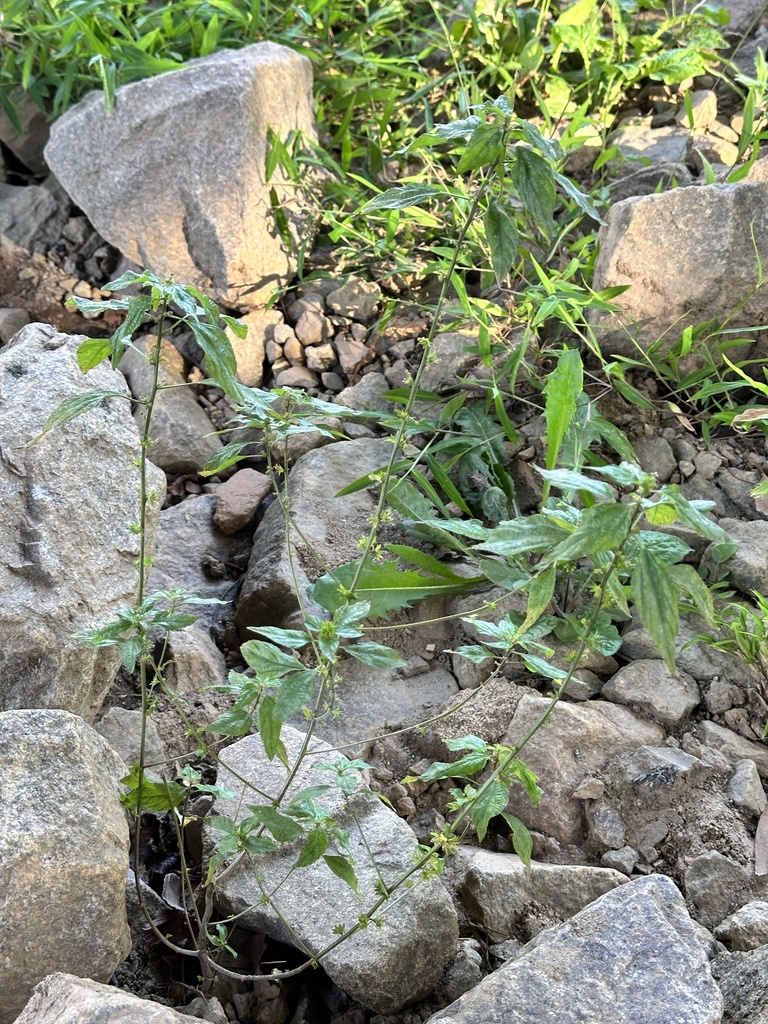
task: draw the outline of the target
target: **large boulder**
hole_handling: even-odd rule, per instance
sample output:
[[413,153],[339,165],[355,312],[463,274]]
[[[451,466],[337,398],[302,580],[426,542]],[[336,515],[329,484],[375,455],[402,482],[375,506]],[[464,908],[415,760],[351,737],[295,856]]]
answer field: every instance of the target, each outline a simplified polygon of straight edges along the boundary
[[287,485],[294,528],[291,552],[286,539],[285,515],[279,502],[272,503],[254,535],[253,551],[243,583],[237,608],[237,623],[243,636],[248,636],[247,627],[278,624],[299,610],[294,574],[301,594],[322,572],[324,567],[331,570],[360,556],[357,540],[368,533],[371,515],[375,509],[375,499],[366,488],[342,497],[335,497],[336,492],[357,479],[386,465],[392,451],[392,444],[388,439],[362,439],[337,442],[306,453],[296,463],[288,475]]
[[269,189],[274,186],[290,221],[300,205],[295,188],[288,189],[278,170],[267,184],[265,163],[270,129],[282,136],[294,130],[315,141],[311,64],[307,57],[284,46],[264,41],[238,50],[225,50],[189,63],[184,69],[119,87],[112,112],[105,112],[103,94],[92,92],[55,123],[44,155],[58,179],[100,234],[133,261],[211,293],[230,306],[258,306],[293,275],[293,266],[273,220]]
[[768,182],[741,183],[684,188],[618,202],[609,210],[599,234],[600,250],[595,266],[594,289],[629,285],[629,289],[614,299],[618,313],[593,312],[591,319],[598,342],[606,356],[617,354],[633,358],[663,336],[666,348],[680,338],[685,327],[732,316],[728,327],[744,328],[744,337],[758,337],[748,329],[763,323],[768,315],[768,299],[764,289],[757,290],[760,263],[768,258]]
[[[74,355],[83,338],[61,334],[46,324],[30,324],[0,354],[0,664],[0,709],[60,707],[91,721],[102,703],[120,663],[116,647],[88,648],[71,634],[107,623],[137,596],[139,539],[130,529],[139,516],[140,479],[136,461],[141,445],[123,375],[111,370],[106,362],[83,376]],[[36,445],[29,445],[49,416],[65,399],[94,390],[112,391],[118,394],[45,435]],[[153,551],[154,535],[165,486],[165,476],[150,464],[147,478],[158,499],[148,507],[148,555]]]
[[88,1022],[102,1024],[195,1024],[200,1018],[178,1012],[169,1007],[132,995],[117,988],[78,978],[65,973],[53,973],[37,985],[32,997],[22,1013],[16,1020],[16,1024],[84,1024]]
[[428,1024],[539,1024],[543,1021],[576,1024],[583,1022],[610,1022],[614,1024],[669,1024],[680,1021],[689,1024],[720,1024],[724,1001],[713,979],[699,933],[687,913],[682,896],[667,876],[654,875],[634,880],[602,896],[565,924],[546,930],[527,945],[513,959],[451,1005],[429,1018]]
[[126,767],[102,737],[75,715],[54,709],[0,712],[0,760],[4,766],[0,781],[0,974],[3,980],[0,1024],[11,1024],[27,1002],[36,983],[53,971],[64,971],[106,982],[131,948],[125,903],[125,879],[128,868],[128,827],[118,783]]
[[[317,798],[338,828],[347,830],[359,888],[359,896],[320,859],[309,866],[291,870],[303,843],[301,838],[270,853],[225,868],[220,881],[214,881],[216,902],[227,913],[237,914],[238,924],[317,954],[336,940],[335,925],[351,926],[378,901],[381,879],[388,886],[413,869],[418,844],[410,827],[374,795],[359,787],[347,797],[337,788]],[[458,931],[455,911],[447,893],[438,880],[421,881],[415,876],[413,888],[402,887],[383,908],[382,924],[361,929],[323,956],[321,962],[330,977],[353,998],[380,1013],[392,1013],[430,993],[440,979],[442,971],[455,956]],[[259,736],[249,736],[226,748],[217,783],[234,794],[230,799],[217,798],[214,811],[240,821],[250,813],[247,805],[265,804],[284,790],[288,773],[277,758],[269,762]],[[329,785],[334,775],[317,764],[344,760],[338,752],[312,740],[307,755],[289,785],[289,797],[310,786]],[[290,765],[295,765],[306,735],[286,725],[281,732]],[[208,849],[222,835],[206,825]],[[272,904],[263,901],[264,893],[271,893]],[[245,789],[243,779],[256,789]],[[329,853],[341,852],[329,846]]]

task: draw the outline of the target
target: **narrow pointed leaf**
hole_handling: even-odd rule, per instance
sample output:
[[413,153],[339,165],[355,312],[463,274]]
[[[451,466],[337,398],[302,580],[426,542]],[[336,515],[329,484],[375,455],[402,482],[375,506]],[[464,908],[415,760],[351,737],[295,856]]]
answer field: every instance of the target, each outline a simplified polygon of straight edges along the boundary
[[669,567],[649,551],[642,547],[631,580],[633,599],[640,613],[643,623],[657,646],[670,672],[675,670],[675,642],[679,627],[679,587]]

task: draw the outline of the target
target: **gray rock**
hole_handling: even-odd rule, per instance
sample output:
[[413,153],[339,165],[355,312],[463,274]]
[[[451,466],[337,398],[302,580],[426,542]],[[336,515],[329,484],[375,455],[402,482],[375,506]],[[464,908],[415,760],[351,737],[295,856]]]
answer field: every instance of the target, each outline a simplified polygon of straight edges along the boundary
[[180,1013],[167,1006],[148,1000],[142,999],[114,987],[83,979],[64,973],[52,973],[37,985],[33,995],[23,1012],[16,1020],[16,1024],[84,1024],[88,1022],[102,1024],[199,1024],[199,1018]]
[[[636,352],[632,339],[645,348],[665,333],[671,345],[685,325],[730,317],[729,326],[745,328],[745,337],[750,337],[749,327],[765,322],[768,306],[760,288],[740,309],[737,304],[755,289],[758,271],[751,233],[752,225],[763,261],[768,254],[768,224],[767,183],[739,183],[680,189],[617,203],[610,209],[599,235],[600,247],[593,284],[596,289],[628,284],[631,288],[616,299],[619,314],[594,313],[591,318],[600,345],[606,354],[616,353],[632,357]],[[681,251],[679,240],[686,237],[685,251]]]
[[16,90],[8,97],[13,104],[21,129],[19,133],[5,110],[0,108],[0,139],[23,164],[35,175],[40,176],[45,174],[47,169],[43,154],[44,148],[49,136],[49,125],[45,110],[36,104],[27,93],[21,90]]
[[238,338],[232,329],[227,327],[226,332],[233,349],[237,364],[237,379],[247,386],[257,388],[262,385],[267,343],[275,338],[275,329],[283,324],[282,315],[276,310],[259,309],[250,311],[239,318],[246,326],[248,330],[245,339]]
[[648,797],[662,792],[667,796],[678,795],[683,788],[708,778],[713,772],[698,758],[674,747],[660,746],[643,746],[621,757],[621,763],[626,777],[636,790]]
[[587,805],[586,810],[587,823],[590,839],[605,848],[617,850],[625,847],[626,837],[626,827],[618,811],[609,804],[599,801]]
[[722,470],[718,475],[717,481],[719,489],[724,493],[736,510],[736,518],[751,520],[756,519],[766,519],[766,514],[757,510],[757,503],[755,497],[751,493],[755,486],[761,482],[762,476],[758,471],[741,469],[737,467],[729,467]]
[[666,482],[677,468],[677,462],[669,442],[659,436],[655,435],[650,437],[641,436],[633,442],[634,449],[637,454],[640,466],[646,472],[655,473],[660,482]]
[[702,743],[722,753],[731,761],[735,763],[744,759],[752,759],[761,777],[768,780],[768,748],[763,744],[743,738],[729,729],[710,721],[701,721],[696,728],[697,734]]
[[328,717],[318,724],[315,734],[332,744],[361,756],[369,738],[388,731],[415,725],[435,715],[439,708],[459,692],[456,680],[445,668],[438,668],[411,678],[402,678],[396,670],[375,669],[349,658],[336,666],[339,678],[335,688],[336,706],[341,712],[338,718]]
[[[705,644],[696,641],[696,636],[708,630],[704,621],[682,616],[679,631],[675,643],[675,659],[677,667],[700,682],[710,682],[718,676],[738,685],[744,683],[745,673],[743,661],[734,655],[714,650]],[[624,657],[633,661],[643,659],[660,660],[661,656],[657,646],[645,628],[633,628],[623,634],[621,653]]]
[[319,382],[316,373],[303,366],[290,366],[277,372],[275,379],[275,387],[280,388],[287,387],[285,388],[311,389],[317,388]]
[[481,953],[482,947],[476,939],[466,938],[459,938],[458,943],[458,951],[455,959],[446,970],[437,988],[436,992],[445,1003],[453,1002],[466,992],[472,989],[483,979],[483,959]]
[[768,945],[764,945],[751,953],[738,952],[719,956],[713,965],[724,1000],[723,1024],[768,1024]]
[[632,874],[638,859],[637,853],[632,847],[626,846],[616,850],[609,850],[605,852],[601,858],[601,864],[605,867],[611,868],[620,871],[628,876]]
[[651,660],[637,660],[620,669],[602,688],[601,695],[611,701],[630,705],[633,709],[648,715],[669,728],[677,728],[700,702],[700,694],[695,680],[681,669],[672,676],[663,661]]
[[[250,550],[250,542],[239,535],[227,536],[215,529],[213,520],[216,507],[216,496],[203,495],[186,500],[161,512],[155,560],[148,581],[149,592],[176,587],[185,589],[199,596],[231,603],[236,590],[236,583],[230,572],[231,564],[244,564]],[[194,605],[194,611],[204,623],[219,622],[225,610],[218,604]]]
[[43,252],[58,238],[68,217],[69,205],[64,195],[44,185],[19,186],[0,183],[0,234],[22,248],[34,252]]
[[263,500],[272,491],[272,482],[269,476],[249,468],[244,468],[235,473],[219,487],[216,493],[216,510],[214,514],[214,522],[217,528],[227,535],[232,535],[250,526]]
[[[101,735],[127,766],[141,763],[142,712],[138,710],[129,710],[115,706],[101,713],[92,727]],[[153,719],[149,716],[144,726],[145,731],[143,764],[149,767],[162,765],[167,756]],[[160,766],[155,772],[163,771]]]
[[[337,491],[360,477],[386,465],[392,451],[390,441],[362,439],[355,441],[344,440],[310,452],[300,458],[289,473],[287,485],[290,496],[292,517],[303,538],[294,540],[294,563],[299,587],[303,593],[309,583],[322,573],[306,546],[310,543],[321,565],[334,569],[343,563],[359,558],[357,539],[368,532],[370,515],[376,505],[366,488],[341,498],[333,497]],[[249,626],[278,624],[296,611],[299,606],[289,565],[283,511],[276,501],[266,512],[254,536],[253,551],[243,583],[237,610],[237,622],[242,635],[246,635]]]
[[70,971],[106,982],[131,947],[125,908],[125,878],[128,867],[128,829],[117,780],[124,774],[124,765],[106,742],[77,716],[57,709],[0,712],[0,756],[3,766],[0,790],[0,962],[3,966],[3,998],[0,1007],[0,1024],[11,1024],[27,1002],[35,984],[54,971]]
[[[170,474],[198,473],[223,446],[209,417],[197,401],[195,389],[189,385],[180,371],[183,364],[176,349],[167,341],[161,346],[161,363],[158,373],[158,381],[163,389],[156,396],[152,412],[150,457],[154,464]],[[152,392],[153,370],[146,360],[146,354],[154,349],[156,338],[150,335],[135,340],[134,347],[127,349],[119,367],[126,378],[135,400],[145,398]],[[146,407],[137,404],[134,413],[140,431],[144,430]]]
[[729,783],[727,793],[728,797],[735,806],[740,807],[754,816],[759,816],[765,808],[767,801],[766,797],[755,762],[748,759],[736,761],[732,777]]
[[[129,527],[139,516],[139,438],[122,376],[103,364],[83,376],[76,362],[76,349],[83,339],[58,333],[46,324],[30,324],[0,354],[0,633],[0,710],[28,707],[62,707],[91,721],[100,707],[119,666],[117,647],[89,648],[71,635],[76,631],[103,625],[134,600],[138,584],[135,566],[140,543]],[[49,416],[65,399],[94,390],[109,390],[119,395],[46,434],[35,446],[29,445]],[[149,484],[159,497],[149,508],[147,553],[151,554],[166,479],[154,466],[148,466]]]
[[694,177],[685,164],[678,162],[655,163],[649,166],[638,166],[637,163],[628,161],[619,168],[612,169],[614,174],[622,173],[620,177],[611,182],[608,187],[611,200],[614,204],[626,200],[658,193],[660,184],[663,191],[667,190],[688,187],[694,184]]
[[290,219],[301,205],[295,188],[274,175],[268,185],[264,179],[268,127],[281,135],[296,129],[315,141],[310,60],[298,52],[268,41],[236,50],[228,49],[188,63],[185,69],[122,86],[117,90],[114,111],[105,116],[102,94],[94,91],[53,124],[45,156],[57,177],[100,234],[133,261],[214,294],[218,300],[235,307],[257,307],[293,275],[293,263],[272,223],[269,189],[274,186]]
[[439,332],[434,338],[432,348],[433,361],[428,364],[421,380],[421,386],[424,390],[437,391],[445,387],[454,387],[458,376],[463,375],[478,362],[478,354],[466,350],[477,346],[477,334],[470,331]]
[[[214,885],[218,905],[240,915],[239,924],[295,945],[299,943],[315,955],[335,940],[334,924],[353,925],[363,911],[375,904],[378,872],[388,884],[412,868],[417,841],[409,827],[373,795],[357,789],[346,801],[337,788],[317,799],[330,811],[337,827],[348,830],[359,886],[360,898],[320,860],[295,872],[288,871],[303,841],[282,845],[278,852],[259,856],[252,869],[243,861]],[[395,1012],[408,1003],[428,995],[456,953],[457,923],[451,900],[439,882],[433,879],[401,891],[385,914],[382,926],[361,929],[320,960],[330,977],[352,997],[380,1013]],[[237,794],[234,800],[216,800],[215,812],[239,819],[247,815],[246,803],[263,803],[265,798],[250,790],[243,801],[243,778],[270,797],[283,789],[287,772],[278,760],[267,761],[260,739],[251,735],[225,749],[217,783]],[[316,769],[315,763],[339,760],[341,755],[314,741],[288,792],[331,781],[330,773]],[[282,733],[290,764],[294,764],[305,735],[284,725]],[[276,909],[262,905],[262,890],[273,892]],[[208,843],[218,835],[206,828]]]
[[[537,807],[532,807],[522,790],[513,789],[510,810],[531,828],[552,836],[562,843],[577,843],[585,836],[584,811],[581,802],[571,796],[586,775],[598,775],[612,757],[642,745],[661,743],[664,733],[660,725],[640,719],[627,709],[604,701],[588,701],[577,704],[558,703],[547,723],[537,731],[521,752],[522,759],[540,778],[544,793]],[[527,693],[520,700],[503,742],[510,746],[515,745],[539,719],[550,702],[545,698]]]
[[685,890],[687,899],[694,909],[692,916],[703,925],[711,929],[720,924],[734,909],[743,904],[749,881],[749,875],[745,868],[714,850],[712,850],[693,859],[686,869],[685,876]]
[[745,32],[752,31],[755,22],[763,13],[763,8],[761,0],[723,0],[722,6],[730,14],[730,20],[724,30],[730,35],[740,39]]
[[392,412],[393,404],[382,397],[391,388],[383,374],[373,372],[365,375],[357,384],[345,388],[335,399],[336,403],[350,409],[367,410],[377,410],[383,412]]
[[[683,129],[690,129],[705,130],[717,120],[717,97],[715,91],[710,89],[691,90],[687,95],[689,102],[683,103],[678,111],[675,120]],[[691,118],[688,111],[690,105]]]
[[378,304],[381,299],[381,290],[378,285],[373,282],[353,276],[349,276],[342,286],[329,292],[326,299],[328,307],[336,314],[347,317],[357,321],[366,322],[372,319],[376,312]]
[[712,976],[703,946],[674,883],[664,876],[655,875],[635,880],[599,898],[565,924],[545,932],[528,944],[509,962],[452,1005],[429,1018],[428,1024],[539,1024],[547,1019],[567,1024],[609,1021],[613,1024],[670,1024],[673,1020],[693,1024],[720,1024],[723,1000]]
[[689,138],[688,129],[674,126],[652,128],[649,119],[640,123],[624,125],[610,137],[609,144],[617,147],[625,161],[649,162],[653,164],[669,165],[685,164]]
[[749,596],[754,589],[764,594],[768,589],[768,522],[758,520],[749,522],[732,519],[722,519],[723,528],[739,543],[739,548],[725,564],[730,582],[744,594]]
[[30,318],[26,309],[15,307],[0,308],[0,345],[4,344],[10,341],[13,336],[25,326],[30,323]]
[[715,937],[732,950],[748,951],[753,950],[768,943],[768,903],[757,900],[746,904],[722,922],[715,930]]
[[460,899],[469,919],[486,932],[491,942],[498,942],[512,937],[526,941],[550,925],[567,920],[601,895],[627,882],[625,875],[608,868],[543,863],[532,861],[530,873],[518,856],[481,850],[472,857],[459,890]]

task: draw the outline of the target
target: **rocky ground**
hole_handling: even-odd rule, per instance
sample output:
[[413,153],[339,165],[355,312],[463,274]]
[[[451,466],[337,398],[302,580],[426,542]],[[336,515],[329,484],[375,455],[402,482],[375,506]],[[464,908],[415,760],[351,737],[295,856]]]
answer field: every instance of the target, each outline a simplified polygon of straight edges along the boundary
[[[136,758],[141,715],[137,680],[112,659],[81,652],[70,634],[129,598],[135,543],[128,534],[136,426],[107,407],[59,442],[18,454],[63,395],[79,386],[69,334],[108,335],[119,321],[110,314],[84,317],[63,305],[68,295],[99,299],[105,283],[133,263],[109,243],[55,180],[32,173],[6,142],[6,185],[0,184],[0,487],[6,496],[0,615],[1,745],[9,768],[0,792],[20,823],[3,827],[0,849],[15,866],[14,892],[36,892],[35,863],[22,875],[25,819],[48,822],[58,851],[54,908],[9,898],[0,913],[7,934],[19,936],[5,961],[15,966],[0,1021],[14,1021],[35,982],[50,974],[18,1021],[52,1020],[58,1005],[76,1006],[83,1021],[108,995],[113,1012],[144,1020],[130,993],[214,1022],[399,1024],[543,1020],[760,1022],[765,1016],[768,928],[765,705],[758,675],[733,655],[717,653],[697,639],[702,623],[685,618],[673,675],[639,621],[626,623],[616,657],[591,656],[523,755],[545,790],[538,808],[514,796],[509,809],[533,831],[533,869],[529,874],[513,852],[508,828],[497,818],[482,844],[462,846],[443,881],[430,883],[378,937],[373,930],[319,970],[279,984],[220,979],[204,999],[197,989],[197,961],[165,954],[147,931],[132,883],[127,890],[130,938],[122,914],[126,826],[109,782]],[[157,490],[166,486],[149,589],[176,586],[222,601],[171,640],[169,682],[185,696],[192,725],[208,725],[227,705],[227,695],[210,689],[242,665],[239,648],[252,625],[295,625],[296,599],[285,579],[288,547],[259,451],[234,473],[199,477],[233,411],[223,393],[205,385],[163,394],[153,432]],[[473,634],[457,617],[496,600],[496,616],[508,609],[509,595],[501,590],[423,602],[402,614],[394,641],[408,666],[390,672],[344,663],[341,717],[320,725],[319,742],[371,763],[371,788],[388,799],[360,805],[376,855],[400,864],[445,821],[453,781],[402,783],[450,754],[445,741],[468,733],[512,745],[546,708],[548,685],[512,664],[500,679],[449,652]],[[621,131],[614,143],[640,165],[619,166],[596,274],[598,287],[631,283],[623,314],[641,347],[684,314],[696,321],[729,312],[755,270],[750,225],[759,241],[768,205],[761,160],[737,186],[704,185],[699,150],[724,174],[734,146],[713,89],[698,88],[696,134],[675,121],[678,105],[660,94],[653,117]],[[252,387],[297,386],[348,409],[390,411],[385,391],[402,386],[417,363],[430,312],[399,284],[331,272],[291,286],[272,309],[230,305],[250,325],[248,340],[235,342],[242,381]],[[750,492],[768,473],[764,435],[724,430],[707,445],[684,410],[670,407],[650,367],[631,379],[656,407],[643,413],[611,393],[600,400],[600,411],[628,435],[642,467],[712,505],[712,515],[741,544],[724,577],[741,599],[768,586],[768,513]],[[337,499],[335,492],[385,462],[390,446],[381,427],[338,419],[335,436],[296,434],[287,448],[294,522],[330,566],[349,560],[374,506],[368,489]],[[167,816],[149,815],[143,895],[161,928],[172,927],[179,852]],[[254,972],[297,962],[286,930],[252,910],[234,933],[231,969]],[[321,944],[349,894],[309,875],[284,897],[302,942]],[[521,437],[507,452],[524,512],[541,496],[532,467],[544,461],[544,423],[522,403],[509,409]],[[450,396],[461,378],[480,374],[469,331],[439,334],[424,388]],[[150,761],[180,760],[195,748],[178,714],[162,699],[149,730]],[[163,373],[168,384],[203,380],[203,356],[191,337],[179,333],[165,347]],[[227,764],[266,787],[268,771],[246,736],[228,749]],[[117,375],[103,368],[104,385],[146,395],[144,366],[130,354]],[[768,322],[759,290],[734,321],[762,359],[762,343],[749,327]],[[259,900],[238,874],[219,894],[222,905],[239,911]],[[683,530],[692,564],[712,569],[704,544]],[[597,321],[606,353],[620,351],[627,335]],[[306,549],[293,551],[307,581],[318,575]],[[200,868],[206,836],[199,830],[187,853]],[[107,917],[92,908],[94,888],[117,910]],[[383,328],[379,318],[387,298],[404,299]],[[82,972],[127,994],[67,977]],[[651,193],[673,179],[694,188]],[[50,791],[50,776],[73,782]]]

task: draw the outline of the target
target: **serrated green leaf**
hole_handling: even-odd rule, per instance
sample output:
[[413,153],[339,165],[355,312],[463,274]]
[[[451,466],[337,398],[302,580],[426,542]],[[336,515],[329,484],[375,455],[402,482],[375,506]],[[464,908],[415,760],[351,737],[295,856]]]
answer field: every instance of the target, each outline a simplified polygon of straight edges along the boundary
[[347,858],[335,855],[324,855],[323,859],[332,872],[349,886],[355,894],[359,894],[359,890],[358,881],[353,866]]
[[232,346],[225,332],[217,326],[191,318],[188,323],[204,353],[207,373],[225,393],[236,401],[240,400],[242,389],[236,379],[237,364]]
[[243,837],[240,843],[241,848],[251,855],[256,856],[268,853],[275,852],[277,848],[274,842],[268,836],[253,836],[249,835]]
[[501,815],[509,827],[511,832],[513,848],[529,872],[531,868],[532,840],[531,835],[527,827],[516,816],[503,812]]
[[344,647],[344,652],[362,663],[378,669],[392,669],[404,666],[406,662],[398,653],[390,648],[374,643],[359,643]]
[[312,864],[322,857],[328,846],[328,837],[325,831],[321,827],[310,830],[301,852],[293,867],[305,867]]
[[402,479],[394,482],[387,492],[387,503],[403,516],[417,520],[431,519],[435,514],[435,510],[431,502],[412,484],[407,480]]
[[485,838],[490,820],[503,812],[509,801],[508,787],[498,780],[495,780],[483,790],[479,794],[472,802],[470,814],[478,836],[478,840],[482,842]]
[[595,504],[584,512],[577,530],[557,545],[547,557],[547,561],[554,563],[558,561],[574,561],[582,557],[592,556],[603,551],[613,551],[619,548],[625,541],[629,531],[632,518],[632,511],[629,505],[610,502]]
[[80,370],[85,373],[99,365],[105,358],[109,357],[111,350],[110,339],[94,338],[89,338],[78,347],[76,356]]
[[250,441],[246,442],[230,442],[212,456],[207,462],[204,468],[199,475],[206,477],[216,474],[240,461],[246,449],[253,449],[253,442]]
[[457,173],[462,174],[483,167],[492,167],[502,154],[502,140],[503,132],[501,126],[496,124],[483,122],[475,128],[462,155],[457,168]]
[[206,727],[206,731],[219,735],[234,737],[246,735],[250,730],[253,723],[251,714],[242,707],[234,707],[223,712],[211,723]]
[[603,219],[601,218],[592,198],[588,195],[584,193],[567,177],[555,171],[554,170],[553,175],[555,180],[584,213],[598,223],[603,223]]
[[287,767],[287,754],[283,743],[280,738],[282,719],[275,714],[275,698],[271,696],[263,696],[260,701],[258,708],[259,732],[267,758],[271,761],[276,756]]
[[492,197],[489,201],[483,220],[486,238],[491,254],[491,261],[497,284],[502,285],[516,261],[519,237],[516,224],[496,198]]
[[138,659],[142,650],[142,641],[136,636],[132,636],[119,645],[119,649],[121,661],[126,670],[131,674],[134,670]]
[[435,575],[456,581],[463,579],[451,571],[449,567],[434,557],[425,552],[407,545],[395,544],[387,544],[386,549],[406,561]]
[[533,674],[542,676],[559,682],[566,677],[568,673],[564,670],[559,668],[537,656],[526,653],[522,653],[520,656],[525,665]]
[[553,563],[549,568],[533,577],[527,589],[529,597],[525,618],[519,628],[520,634],[524,634],[534,625],[544,612],[553,595],[556,581],[556,568]]
[[241,646],[241,653],[247,665],[260,675],[275,678],[281,678],[287,674],[305,670],[305,666],[293,655],[281,650],[273,644],[257,640],[249,640]]
[[554,470],[566,434],[574,421],[578,399],[583,389],[583,366],[579,352],[575,349],[569,349],[560,354],[556,367],[547,377],[544,390],[546,401],[544,414],[547,426],[547,450],[545,464],[547,470]]
[[681,521],[693,529],[700,535],[715,543],[729,544],[733,542],[731,536],[716,523],[706,517],[698,506],[687,499],[680,493],[678,485],[666,485],[660,491],[661,500],[671,502],[674,506]]
[[500,522],[498,526],[488,532],[487,539],[475,546],[475,550],[488,551],[501,555],[514,556],[529,552],[544,552],[556,545],[567,536],[567,531],[553,523],[541,514],[526,518]]
[[515,158],[512,171],[513,184],[525,208],[529,212],[543,232],[549,236],[553,225],[553,217],[556,201],[553,172],[546,159],[531,150],[518,146],[515,150]]
[[252,631],[257,632],[262,635],[274,643],[279,644],[292,650],[296,650],[301,648],[309,642],[310,638],[308,634],[302,631],[281,629],[276,627],[248,627]]
[[683,593],[687,595],[694,605],[698,613],[711,625],[714,621],[714,605],[712,592],[693,566],[689,564],[669,565],[669,571]]
[[490,759],[490,755],[484,745],[483,749],[476,749],[454,762],[435,762],[417,778],[423,781],[432,781],[445,778],[465,778],[473,776],[484,769]]
[[478,645],[464,645],[451,651],[450,653],[458,655],[467,659],[476,664],[480,664],[494,657],[489,650]]
[[97,390],[75,395],[63,401],[47,418],[40,433],[31,440],[29,444],[35,444],[52,429],[57,428],[75,419],[86,412],[99,406],[108,398],[119,398],[125,400],[127,395],[116,391]]
[[132,765],[129,774],[120,780],[121,784],[128,787],[128,792],[121,795],[121,802],[134,811],[163,811],[170,810],[178,806],[186,796],[188,789],[178,783],[166,781],[152,781],[145,775],[140,780],[140,770],[138,765]]
[[314,694],[317,683],[317,672],[313,669],[304,669],[300,672],[292,673],[283,678],[275,698],[274,715],[284,721],[307,704]]
[[664,504],[655,504],[644,509],[644,516],[650,525],[659,526],[666,526],[670,525],[676,521],[678,517],[676,511],[672,505]]
[[592,467],[593,472],[597,473],[618,486],[636,488],[647,484],[651,485],[656,481],[654,476],[645,472],[638,466],[630,462],[623,462],[616,466],[612,465]]
[[594,480],[579,472],[565,469],[548,470],[535,467],[541,476],[552,485],[563,491],[583,490],[599,498],[613,500],[613,492],[608,484]]
[[440,196],[446,196],[451,195],[446,189],[424,183],[414,183],[388,189],[370,201],[362,208],[363,212],[380,209],[397,210],[421,205],[425,200]]
[[641,548],[631,580],[632,596],[645,626],[659,650],[670,672],[675,671],[675,642],[679,627],[679,587],[669,567],[645,548]]
[[247,805],[253,819],[266,827],[278,842],[291,842],[299,838],[304,832],[302,826],[292,818],[282,814],[273,807],[264,805]]
[[525,581],[529,578],[529,574],[514,566],[510,566],[503,562],[491,559],[481,558],[477,561],[478,567],[488,580],[507,590],[518,590]]

